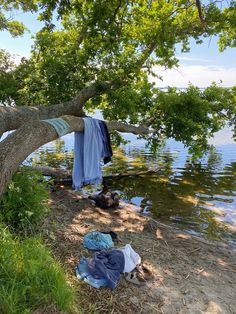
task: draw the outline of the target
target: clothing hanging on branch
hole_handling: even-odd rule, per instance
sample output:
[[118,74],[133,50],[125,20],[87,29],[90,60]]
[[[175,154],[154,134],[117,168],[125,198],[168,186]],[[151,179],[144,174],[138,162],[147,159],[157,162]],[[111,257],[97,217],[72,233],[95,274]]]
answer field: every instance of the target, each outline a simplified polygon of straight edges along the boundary
[[109,134],[105,122],[101,121],[101,120],[89,118],[83,118],[84,122],[84,132],[75,132],[74,145],[74,160],[72,176],[73,180],[73,185],[76,190],[80,190],[83,185],[92,184],[98,184],[102,182],[102,174],[100,161],[103,157],[105,162],[109,162],[112,155]]

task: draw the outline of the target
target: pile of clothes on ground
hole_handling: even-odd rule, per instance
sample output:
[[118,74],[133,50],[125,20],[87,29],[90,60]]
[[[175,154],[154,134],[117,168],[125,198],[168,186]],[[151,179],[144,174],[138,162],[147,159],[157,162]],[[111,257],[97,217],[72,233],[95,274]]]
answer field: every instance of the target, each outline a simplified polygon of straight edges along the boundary
[[117,234],[112,231],[110,232],[101,232],[93,231],[87,234],[86,234],[83,240],[83,245],[90,250],[95,251],[92,258],[88,258],[82,257],[79,263],[76,267],[76,274],[77,278],[83,280],[95,288],[108,287],[112,289],[116,288],[122,273],[125,273],[126,280],[138,285],[142,285],[146,283],[146,281],[152,278],[152,273],[148,268],[141,264],[141,257],[133,249],[129,243],[122,247],[114,250],[114,244],[113,240],[117,240]]

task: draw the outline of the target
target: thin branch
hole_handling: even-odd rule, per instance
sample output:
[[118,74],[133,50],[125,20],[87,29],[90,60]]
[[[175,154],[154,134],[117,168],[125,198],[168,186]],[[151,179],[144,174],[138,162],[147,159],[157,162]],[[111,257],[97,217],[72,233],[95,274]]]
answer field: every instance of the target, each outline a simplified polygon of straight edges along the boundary
[[[41,172],[43,175],[48,176],[54,178],[54,183],[62,183],[71,185],[72,183],[72,171],[59,168],[55,168],[48,166],[36,166],[30,167],[32,166],[27,166],[27,168]],[[152,174],[156,174],[161,171],[163,167],[159,167],[155,170],[152,170],[140,171],[133,173],[123,173],[107,175],[103,176],[103,180],[111,180],[115,179],[117,180],[121,179],[125,177],[135,177],[144,176]]]
[[202,9],[200,0],[196,0],[196,6],[198,10],[198,12],[199,18],[202,24],[205,24],[205,18],[204,20]]

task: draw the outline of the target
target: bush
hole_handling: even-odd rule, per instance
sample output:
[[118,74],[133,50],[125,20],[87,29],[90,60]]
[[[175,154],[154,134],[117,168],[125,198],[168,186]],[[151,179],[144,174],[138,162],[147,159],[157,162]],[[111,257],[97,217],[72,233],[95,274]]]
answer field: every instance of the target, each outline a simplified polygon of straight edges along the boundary
[[53,258],[48,250],[37,239],[33,238],[21,241],[14,239],[7,228],[0,224],[0,313],[6,314],[31,313],[38,308],[53,305],[59,310],[64,310],[68,313],[74,302],[74,295],[71,288],[67,285],[65,276],[61,267]]
[[13,176],[12,180],[7,189],[0,203],[1,212],[0,215],[0,219],[5,223],[18,230],[26,230],[32,227],[36,226],[48,209],[46,202],[49,196],[49,192],[47,187],[48,183],[41,174],[35,171],[23,168],[22,168]]

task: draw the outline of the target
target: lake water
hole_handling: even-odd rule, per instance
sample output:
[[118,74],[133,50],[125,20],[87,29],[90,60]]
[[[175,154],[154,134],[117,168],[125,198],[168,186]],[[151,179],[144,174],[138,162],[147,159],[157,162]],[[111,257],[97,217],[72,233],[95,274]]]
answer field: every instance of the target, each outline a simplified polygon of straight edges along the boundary
[[[110,189],[118,191],[123,199],[142,207],[143,213],[152,216],[160,221],[174,226],[193,234],[211,239],[225,241],[236,246],[236,145],[231,138],[230,130],[224,130],[215,137],[212,142],[216,145],[216,150],[196,163],[191,163],[186,149],[182,144],[169,139],[164,147],[155,157],[146,146],[144,140],[138,140],[135,136],[126,134],[124,138],[132,140],[129,144],[115,150],[112,163],[102,169],[104,174],[129,172],[134,173],[149,170],[160,170],[156,173],[144,175],[140,177],[127,177],[117,180],[106,181]],[[73,134],[64,137],[60,140],[50,143],[41,148],[31,156],[33,163],[39,163],[57,167],[71,168],[73,159]]]

